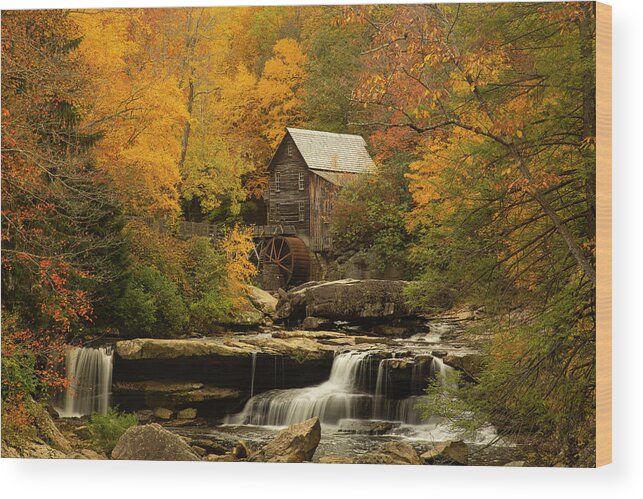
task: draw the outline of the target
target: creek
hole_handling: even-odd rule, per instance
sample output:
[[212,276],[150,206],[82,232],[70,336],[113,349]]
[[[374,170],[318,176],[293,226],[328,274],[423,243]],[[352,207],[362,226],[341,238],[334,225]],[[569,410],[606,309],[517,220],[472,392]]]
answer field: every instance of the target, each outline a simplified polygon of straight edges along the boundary
[[[182,421],[166,423],[180,433],[217,440],[228,446],[243,438],[256,447],[270,438],[281,428],[317,416],[322,424],[322,440],[315,456],[316,460],[325,455],[348,456],[369,452],[382,443],[391,439],[409,441],[418,449],[430,448],[433,443],[462,438],[471,448],[482,450],[480,464],[492,464],[497,457],[485,454],[486,445],[498,437],[491,425],[473,434],[466,434],[451,427],[427,408],[424,390],[431,379],[445,387],[457,388],[455,370],[443,361],[444,353],[463,350],[441,339],[453,326],[446,324],[430,324],[425,332],[410,337],[338,346],[327,360],[307,361],[274,354],[275,343],[286,344],[310,333],[288,339],[283,330],[235,335],[234,340],[255,347],[251,353],[238,358],[219,357],[207,364],[206,357],[135,360],[114,362],[114,348],[110,346],[75,348],[68,350],[65,368],[71,381],[70,389],[56,400],[56,407],[61,417],[73,417],[106,412],[113,400],[112,376],[120,387],[147,383],[146,388],[116,397],[122,410],[140,410],[158,405],[197,406],[200,414],[204,414],[206,423]],[[226,403],[218,399],[204,401],[194,394],[213,392],[208,382],[235,388],[238,394]],[[191,379],[189,398],[177,399],[177,389]],[[148,392],[152,383],[161,395]],[[327,342],[340,341],[329,332]],[[219,337],[206,340],[218,344],[223,341]],[[177,381],[178,374],[185,374],[185,380]]]

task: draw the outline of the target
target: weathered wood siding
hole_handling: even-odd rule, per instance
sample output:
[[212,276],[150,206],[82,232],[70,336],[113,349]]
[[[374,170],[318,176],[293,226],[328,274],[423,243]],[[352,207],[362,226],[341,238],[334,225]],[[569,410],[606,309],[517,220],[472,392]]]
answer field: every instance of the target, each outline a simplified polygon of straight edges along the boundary
[[331,215],[334,201],[338,191],[338,187],[310,171],[310,202],[311,208],[310,231],[310,251],[321,252],[330,250],[332,242],[331,238],[330,229]]
[[[269,187],[266,198],[268,225],[287,225],[295,228],[297,235],[303,237],[312,252],[326,252],[331,249],[332,241],[330,231],[332,208],[340,188],[337,184],[344,184],[342,176],[352,176],[356,173],[338,171],[321,170],[319,175],[309,168],[291,136],[288,132],[277,150],[269,166]],[[336,176],[338,181],[333,181]]]
[[310,199],[309,195],[310,183],[310,176],[305,161],[298,151],[291,137],[287,135],[276,152],[269,169],[269,187],[267,203],[268,208],[267,223],[276,225],[281,224],[293,225],[299,233],[309,235],[310,225]]

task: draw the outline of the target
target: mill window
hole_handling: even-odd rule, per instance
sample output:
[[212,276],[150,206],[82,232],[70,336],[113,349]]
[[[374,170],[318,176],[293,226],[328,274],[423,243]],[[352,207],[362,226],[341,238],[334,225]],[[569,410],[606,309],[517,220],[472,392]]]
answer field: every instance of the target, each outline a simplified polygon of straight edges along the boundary
[[301,191],[305,190],[304,189],[304,173],[300,172],[298,178],[298,189]]
[[276,203],[275,208],[274,220],[277,222],[281,221],[280,220],[280,203]]
[[293,147],[291,143],[287,144],[287,155],[288,157],[292,157],[293,155]]
[[280,175],[279,173],[275,173],[274,176],[274,182],[275,190],[276,192],[280,192]]
[[301,201],[298,203],[298,207],[299,221],[304,221],[305,217],[305,212],[304,203],[305,202]]

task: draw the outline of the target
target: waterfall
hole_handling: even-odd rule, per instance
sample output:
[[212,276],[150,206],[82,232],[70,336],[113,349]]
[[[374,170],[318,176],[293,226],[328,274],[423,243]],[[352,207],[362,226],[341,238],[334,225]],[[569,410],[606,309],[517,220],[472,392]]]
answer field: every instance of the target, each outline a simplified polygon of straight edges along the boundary
[[377,397],[385,396],[387,391],[388,371],[388,359],[382,359],[378,365],[378,369],[376,382],[375,395]]
[[457,388],[457,379],[455,375],[455,369],[445,364],[444,364],[443,360],[437,357],[434,357],[431,364],[431,373],[433,377],[437,379],[441,386],[448,388]]
[[328,380],[320,385],[300,389],[274,390],[251,397],[241,413],[226,418],[226,423],[238,423],[282,426],[300,422],[317,415],[324,423],[335,424],[341,419],[359,417],[363,412],[360,407],[370,398],[368,394],[359,393],[358,389],[368,381],[368,352],[359,352],[353,351],[339,354],[335,357]]
[[335,426],[341,419],[377,419],[403,422],[410,424],[420,424],[420,415],[416,406],[421,400],[421,394],[427,379],[431,375],[441,374],[441,382],[445,383],[453,377],[448,375],[452,368],[443,364],[440,359],[433,359],[428,356],[414,360],[409,381],[404,384],[404,391],[410,395],[403,398],[394,398],[399,389],[391,379],[391,365],[397,360],[395,355],[378,361],[375,387],[372,382],[374,354],[368,351],[351,351],[337,354],[334,359],[328,381],[311,387],[292,389],[275,389],[256,395],[252,395],[241,412],[227,417],[224,423],[281,426],[294,424],[315,416],[319,417],[322,423]]
[[386,411],[385,404],[385,398],[388,392],[389,372],[389,362],[394,359],[383,359],[379,362],[376,381],[375,392],[372,407],[372,418],[376,419],[381,418]]
[[72,347],[67,350],[65,356],[65,371],[69,384],[66,390],[55,401],[55,409],[61,417],[75,417],[97,413],[103,414],[108,411],[110,404],[112,377],[113,346],[102,346],[95,348],[84,348]]
[[251,382],[251,387],[250,396],[252,397],[254,394],[255,373],[256,370],[257,352],[253,352],[252,355],[252,361]]
[[[391,358],[382,359],[378,365],[376,385],[372,403],[372,410],[371,417],[374,419],[402,421],[406,423],[415,424],[419,423],[419,414],[415,407],[422,397],[415,395],[401,399],[390,398],[391,393],[396,391],[395,387],[391,386],[391,363],[397,359],[394,352]],[[418,394],[423,392],[431,372],[429,361],[430,357],[414,359],[411,371],[409,393]]]

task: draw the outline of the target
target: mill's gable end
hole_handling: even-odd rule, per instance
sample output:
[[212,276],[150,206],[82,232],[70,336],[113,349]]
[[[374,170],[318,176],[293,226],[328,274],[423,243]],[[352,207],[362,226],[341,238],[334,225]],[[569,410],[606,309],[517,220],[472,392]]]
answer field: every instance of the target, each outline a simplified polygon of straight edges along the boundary
[[299,165],[305,169],[309,169],[303,156],[297,147],[295,142],[290,134],[287,131],[286,133],[277,147],[268,165],[267,171],[272,172],[276,166],[290,163]]
[[308,235],[310,224],[310,204],[309,187],[310,181],[308,168],[303,158],[290,134],[286,133],[276,150],[268,166],[269,184],[267,199],[267,225],[284,225],[293,226],[299,234]]

